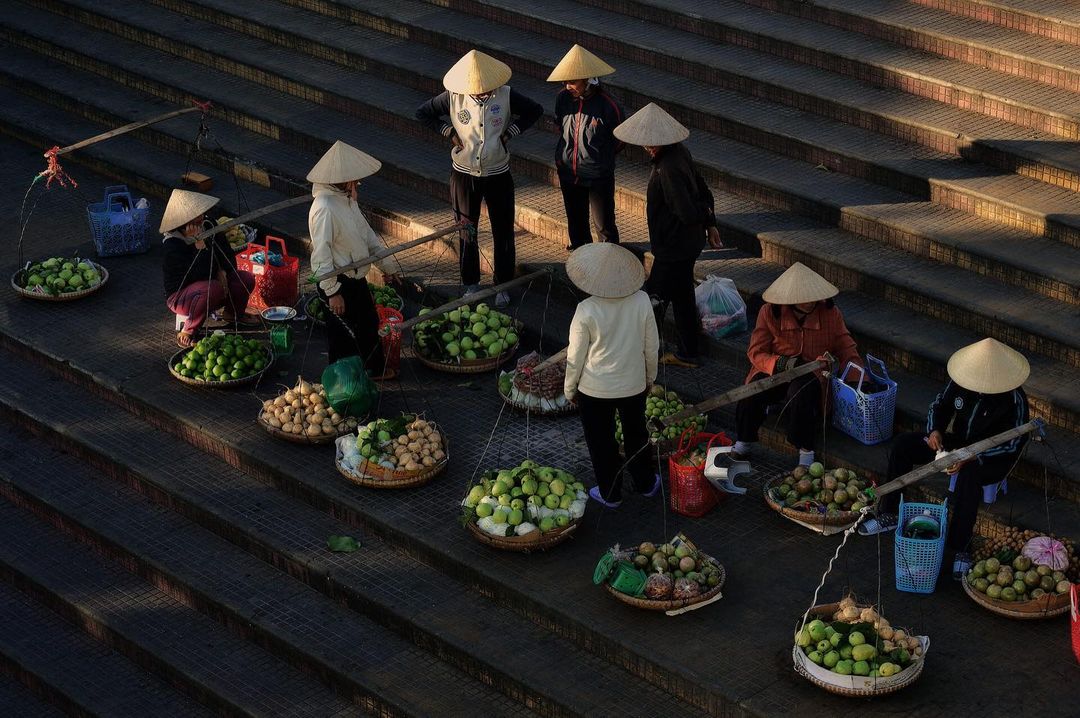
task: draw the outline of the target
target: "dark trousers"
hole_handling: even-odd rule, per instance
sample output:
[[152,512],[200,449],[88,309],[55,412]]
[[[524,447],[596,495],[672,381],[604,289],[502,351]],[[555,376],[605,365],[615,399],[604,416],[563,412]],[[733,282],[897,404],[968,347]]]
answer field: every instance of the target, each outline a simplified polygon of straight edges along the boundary
[[697,358],[699,349],[698,343],[701,324],[696,303],[695,294],[694,271],[695,259],[671,261],[663,261],[656,259],[653,264],[647,286],[648,292],[660,300],[671,304],[676,327],[678,355],[684,358]]
[[[758,442],[758,432],[765,419],[768,405],[784,402],[782,418],[785,423],[787,440],[798,449],[812,450],[817,431],[822,424],[822,396],[820,382],[815,374],[807,375],[739,401],[736,405],[736,425],[737,439],[746,442]],[[755,381],[765,377],[761,372],[751,378]]]
[[[478,227],[482,202],[486,204],[494,245],[494,283],[498,284],[513,279],[516,264],[514,230],[515,208],[514,184],[510,171],[484,177],[476,177],[452,169],[450,179],[450,194],[457,221],[468,220],[474,227]],[[460,266],[461,280],[464,285],[478,284],[481,278],[479,245],[476,237],[462,231],[460,235]]]
[[622,471],[624,460],[618,453],[618,444],[615,437],[615,412],[618,410],[622,425],[624,452],[629,461],[625,462],[633,479],[634,489],[641,493],[651,490],[655,481],[645,417],[646,393],[615,399],[594,398],[579,391],[577,398],[584,434],[600,493],[608,501],[616,502],[622,499]]
[[561,188],[568,225],[568,232],[571,249],[591,243],[592,237],[589,218],[603,242],[619,243],[619,235],[615,218],[615,185],[614,178],[606,180],[595,180],[589,185],[574,184],[572,181],[560,179]]
[[[964,465],[958,473],[955,487],[948,497],[953,514],[947,533],[946,546],[955,551],[965,551],[972,536],[979,506],[983,499],[983,486],[999,483],[1005,478],[1015,461],[1014,455],[986,458],[981,465],[976,459]],[[896,436],[889,457],[887,478],[891,480],[907,473],[917,466],[921,466],[934,461],[935,453],[925,442],[925,434],[921,432],[910,432]],[[900,491],[884,495],[879,504],[879,510],[884,513],[896,513],[899,509]]]
[[[342,358],[359,355],[371,376],[381,376],[384,372],[384,358],[378,330],[379,322],[378,315],[366,279],[339,278],[341,286],[339,292],[345,303],[345,313],[340,317],[327,310],[326,324],[328,345],[328,362],[332,364]],[[319,293],[329,307],[329,299],[319,287]]]

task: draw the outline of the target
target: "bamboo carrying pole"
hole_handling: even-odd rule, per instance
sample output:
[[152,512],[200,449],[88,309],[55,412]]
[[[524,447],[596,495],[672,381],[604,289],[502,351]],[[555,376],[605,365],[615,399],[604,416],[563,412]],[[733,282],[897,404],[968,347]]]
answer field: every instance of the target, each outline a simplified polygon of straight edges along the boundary
[[333,270],[318,276],[311,276],[307,283],[317,283],[336,276],[343,272],[364,268],[384,258],[442,237],[462,230],[461,225],[453,225],[395,247],[390,247],[380,251],[369,257]]
[[525,283],[544,275],[550,275],[551,269],[542,269],[489,288],[452,301],[438,307],[426,313],[392,325],[393,329],[397,331],[402,331],[422,322],[434,319],[460,307],[494,295],[501,291],[517,285]]
[[526,370],[528,373],[538,373],[555,364],[565,359],[568,353],[568,347],[563,349],[537,364],[536,366]]
[[54,155],[59,156],[129,132],[147,126],[195,111],[203,111],[203,107],[195,106],[188,108],[171,111],[145,120],[137,121],[89,138],[57,150]]
[[1032,419],[1031,421],[972,444],[963,448],[955,450],[940,458],[876,488],[875,492],[877,498],[901,489],[944,470],[956,463],[972,459],[982,452],[1029,433],[1036,432],[1042,436],[1045,424],[1041,419]]
[[194,241],[203,240],[245,222],[283,209],[310,201],[310,196],[304,195],[281,201],[252,211],[202,232],[195,237]]

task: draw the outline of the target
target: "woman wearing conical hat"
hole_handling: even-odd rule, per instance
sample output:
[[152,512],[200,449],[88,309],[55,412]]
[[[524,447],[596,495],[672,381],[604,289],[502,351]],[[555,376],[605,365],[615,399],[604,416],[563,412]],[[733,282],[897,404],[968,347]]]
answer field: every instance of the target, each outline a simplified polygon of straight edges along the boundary
[[[311,264],[313,273],[320,275],[364,259],[385,248],[381,239],[372,229],[357,205],[357,189],[360,180],[377,172],[382,165],[377,159],[339,140],[323,156],[306,177],[312,184],[313,201],[309,213],[309,231],[312,243]],[[329,364],[345,357],[359,355],[369,373],[376,378],[384,375],[384,358],[378,333],[378,315],[365,278],[366,270],[344,271],[319,283],[318,291],[333,315],[326,322]],[[379,261],[377,265],[389,281],[395,277],[389,265]]]
[[218,198],[187,190],[175,189],[171,193],[159,229],[164,235],[163,275],[167,307],[174,313],[188,317],[177,337],[177,344],[183,348],[191,346],[194,336],[213,312],[223,309],[223,318],[231,323],[245,323],[244,314],[255,280],[250,272],[237,270],[234,254],[222,232],[207,240],[194,240],[206,227],[206,213],[220,202]]
[[[987,338],[957,350],[946,364],[949,380],[930,406],[925,431],[907,433],[897,436],[890,451],[887,479],[903,476],[917,466],[933,462],[938,452],[955,450],[1029,422],[1029,405],[1022,386],[1030,374],[1030,365],[1023,355],[995,339]],[[1025,444],[1025,438],[1016,438],[949,469],[957,478],[948,498],[954,515],[947,532],[947,547],[956,553],[957,564],[971,560],[965,554],[972,535],[978,507],[984,496],[984,487],[991,487],[989,499],[995,498],[997,487],[1014,467]],[[866,535],[896,528],[899,491],[883,496],[878,508],[879,515],[867,522]]]
[[601,241],[619,243],[619,236],[615,218],[615,157],[624,145],[614,137],[613,131],[625,118],[623,108],[601,83],[600,78],[615,72],[614,68],[581,46],[575,44],[549,75],[548,82],[562,82],[563,88],[555,98],[555,115],[561,131],[556,146],[556,164],[567,218],[570,250],[592,242],[590,216]]
[[567,260],[566,269],[571,281],[590,296],[578,304],[571,323],[564,391],[567,398],[577,403],[596,481],[588,495],[607,508],[618,508],[622,499],[622,460],[616,438],[615,412],[622,419],[624,453],[635,491],[649,497],[656,496],[661,480],[655,474],[648,445],[649,434],[645,422],[646,394],[657,373],[659,338],[650,298],[641,289],[644,279],[643,265],[632,252],[618,245],[597,242],[574,250]]
[[[801,263],[794,263],[763,292],[764,303],[758,314],[747,352],[751,367],[746,383],[788,370],[830,354],[841,368],[852,362],[861,367],[863,363],[841,313],[831,299],[838,294],[838,288]],[[821,429],[828,396],[826,380],[820,371],[741,400],[736,406],[736,443],[732,452],[740,458],[748,458],[770,404],[782,402],[787,439],[799,452],[799,464],[807,466],[814,462],[814,446],[816,435]]]
[[[486,204],[494,246],[494,284],[512,280],[516,266],[514,236],[515,208],[514,189],[507,143],[533,125],[543,115],[543,107],[506,85],[511,75],[510,66],[474,49],[460,59],[446,74],[443,81],[446,91],[436,96],[417,109],[416,116],[425,126],[452,141],[450,189],[451,199],[457,221],[467,220],[474,228],[478,227],[482,202]],[[481,276],[479,247],[475,235],[463,229],[460,238],[460,270],[466,296],[477,291]],[[507,292],[499,292],[495,304],[504,308],[510,301]]]
[[698,367],[698,336],[702,328],[694,294],[694,266],[707,241],[715,248],[722,246],[715,218],[713,196],[694,167],[691,155],[682,143],[689,135],[689,131],[660,107],[651,103],[618,126],[614,132],[615,137],[625,143],[642,146],[651,158],[652,168],[646,192],[646,210],[651,248],[654,260],[648,283],[649,293],[672,305],[678,338],[678,349],[661,357],[661,363],[690,367]]

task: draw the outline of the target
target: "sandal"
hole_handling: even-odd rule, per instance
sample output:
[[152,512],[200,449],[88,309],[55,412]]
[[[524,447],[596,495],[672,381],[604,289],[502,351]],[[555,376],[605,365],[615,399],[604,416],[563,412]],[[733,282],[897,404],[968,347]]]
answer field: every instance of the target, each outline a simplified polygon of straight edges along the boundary
[[881,515],[869,518],[865,521],[861,523],[858,529],[858,533],[863,536],[871,536],[887,532],[893,531],[897,528],[899,521],[897,516],[890,514],[881,514]]
[[604,499],[601,495],[598,487],[595,486],[590,488],[588,492],[589,497],[596,501],[606,508],[611,509],[616,509],[620,507],[622,502],[621,501],[611,502]]
[[259,321],[246,313],[238,316],[232,313],[222,312],[217,318],[222,322],[231,325],[235,325],[243,327],[251,327],[259,325]]
[[656,496],[660,491],[662,484],[662,478],[660,474],[656,474],[655,481],[652,487],[649,491],[643,493],[642,495],[647,498],[652,498]]
[[398,377],[398,372],[394,370],[385,370],[383,374],[378,376],[371,376],[372,381],[378,382],[387,381],[392,381]]
[[193,347],[193,338],[192,334],[181,331],[177,333],[176,343],[178,347],[182,349],[187,349]]
[[674,366],[691,369],[695,369],[701,366],[700,360],[696,358],[684,358],[679,356],[675,353],[669,352],[660,357],[659,363],[670,366]]

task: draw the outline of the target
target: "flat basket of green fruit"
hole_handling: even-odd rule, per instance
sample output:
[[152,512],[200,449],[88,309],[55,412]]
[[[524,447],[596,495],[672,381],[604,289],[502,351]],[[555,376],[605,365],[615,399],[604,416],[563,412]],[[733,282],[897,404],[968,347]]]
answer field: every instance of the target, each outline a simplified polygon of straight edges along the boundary
[[235,334],[226,334],[220,330],[201,339],[189,348],[178,351],[170,359],[168,364],[170,372],[177,380],[190,385],[213,388],[232,388],[257,382],[273,362],[273,353],[265,344],[254,339],[247,339]]
[[1032,536],[1018,552],[1011,548],[1003,548],[988,558],[977,561],[963,578],[962,585],[968,596],[988,610],[999,615],[1020,620],[1032,620],[1056,617],[1068,613],[1070,606],[1070,567],[1069,550],[1065,543],[1049,536]]
[[873,502],[873,497],[867,493],[868,482],[860,479],[854,470],[841,468],[826,471],[822,464],[816,462],[809,467],[797,467],[789,473],[775,478],[764,486],[763,492],[766,502],[771,508],[787,518],[812,528],[837,528],[850,526],[856,522],[862,509]]
[[681,534],[670,542],[658,545],[646,542],[629,549],[621,549],[617,546],[605,553],[596,567],[593,579],[595,584],[603,584],[608,593],[618,600],[636,608],[680,614],[691,607],[706,604],[719,599],[726,579],[725,569],[717,560],[700,551]]
[[814,606],[808,613],[805,623],[796,631],[793,659],[796,672],[819,687],[838,695],[853,697],[871,697],[894,693],[914,683],[921,674],[930,642],[928,636],[915,636],[902,629],[893,627],[871,607],[857,604],[850,596],[840,602]]
[[[511,358],[518,348],[521,323],[481,302],[474,308],[466,305],[431,319],[419,322],[413,329],[413,347],[415,356],[424,365],[442,372],[464,374],[481,373],[494,370]],[[426,310],[421,310],[420,315],[427,314]]]
[[16,293],[24,297],[43,301],[60,302],[73,301],[87,296],[101,289],[109,280],[109,273],[104,267],[88,259],[52,257],[41,262],[30,263],[13,274],[11,284]]

